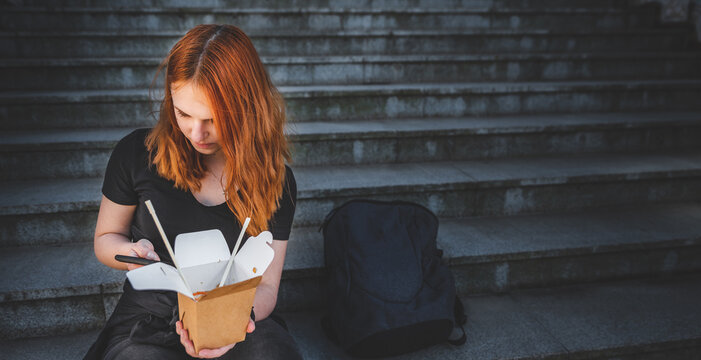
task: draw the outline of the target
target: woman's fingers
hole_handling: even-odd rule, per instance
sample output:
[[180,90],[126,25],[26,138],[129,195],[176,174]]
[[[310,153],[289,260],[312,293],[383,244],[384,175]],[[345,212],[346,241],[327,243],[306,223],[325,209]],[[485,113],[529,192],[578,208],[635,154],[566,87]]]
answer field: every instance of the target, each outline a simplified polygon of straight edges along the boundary
[[[188,330],[184,329],[181,321],[176,321],[176,333],[180,335],[180,340],[189,356],[200,358],[216,358],[223,355],[234,347],[236,343],[231,344],[215,349],[203,349],[198,353],[195,352],[194,343],[189,338]],[[247,332],[250,333],[255,330],[255,324],[252,319],[249,319],[249,323],[247,328]]]
[[155,256],[155,252],[139,244],[135,243],[136,244],[133,244],[131,248],[132,252],[136,254],[136,256],[143,258],[149,258],[153,259]]
[[[142,239],[134,243],[130,244],[129,253],[128,255],[138,257],[159,261],[161,260],[154,250],[153,244],[149,240],[145,239]],[[132,264],[127,264],[127,269],[130,271],[142,267],[142,265]]]
[[182,324],[179,320],[176,323],[176,331],[180,336],[180,340],[186,351],[190,356],[194,357],[198,357],[195,351],[193,342],[189,339],[189,335],[187,330],[182,328]]
[[144,258],[160,261],[159,256],[155,253],[153,244],[149,240],[145,239],[141,239],[132,246],[132,250],[136,252],[137,256]]
[[215,358],[219,357],[223,355],[234,347],[236,345],[235,343],[220,348],[214,349],[202,349],[199,353],[198,355],[203,358]]
[[255,329],[255,322],[251,319],[249,319],[249,321],[246,332],[248,333],[252,333]]
[[192,356],[193,357],[199,357],[197,354],[193,343],[189,338],[187,330],[183,330],[181,334],[181,343],[184,347],[188,355]]

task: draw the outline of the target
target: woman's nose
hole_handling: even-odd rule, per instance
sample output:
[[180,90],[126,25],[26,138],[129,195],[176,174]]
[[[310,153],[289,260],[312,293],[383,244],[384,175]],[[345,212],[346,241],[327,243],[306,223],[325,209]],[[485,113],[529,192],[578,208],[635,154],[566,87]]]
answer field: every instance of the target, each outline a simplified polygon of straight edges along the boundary
[[193,128],[192,126],[191,136],[192,140],[199,143],[203,142],[206,138],[208,134],[206,127],[205,128],[204,122],[200,121],[194,121]]

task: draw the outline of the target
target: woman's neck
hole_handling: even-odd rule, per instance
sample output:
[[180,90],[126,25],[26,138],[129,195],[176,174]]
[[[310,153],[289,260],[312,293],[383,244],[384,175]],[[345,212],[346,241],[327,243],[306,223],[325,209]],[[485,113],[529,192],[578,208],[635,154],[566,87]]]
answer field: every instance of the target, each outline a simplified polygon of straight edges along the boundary
[[214,154],[204,157],[204,164],[208,171],[219,174],[221,173],[225,165],[226,161],[221,151],[219,151]]

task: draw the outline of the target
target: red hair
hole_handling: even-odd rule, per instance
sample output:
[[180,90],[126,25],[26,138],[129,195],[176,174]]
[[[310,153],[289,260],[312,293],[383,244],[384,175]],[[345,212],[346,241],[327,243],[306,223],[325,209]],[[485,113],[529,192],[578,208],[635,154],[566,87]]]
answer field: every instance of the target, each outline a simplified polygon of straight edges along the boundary
[[203,155],[196,151],[178,127],[172,101],[171,88],[174,83],[190,82],[207,96],[226,162],[225,164],[227,204],[242,225],[246,217],[252,217],[247,233],[255,235],[268,229],[267,223],[279,205],[285,176],[285,161],[291,161],[287,140],[284,134],[285,112],[284,100],[273,84],[250,39],[239,28],[229,25],[197,25],[175,44],[159,69],[165,68],[165,95],[161,104],[158,122],[146,138],[146,145],[159,175],[174,182],[176,187],[183,190],[199,191],[205,172]]

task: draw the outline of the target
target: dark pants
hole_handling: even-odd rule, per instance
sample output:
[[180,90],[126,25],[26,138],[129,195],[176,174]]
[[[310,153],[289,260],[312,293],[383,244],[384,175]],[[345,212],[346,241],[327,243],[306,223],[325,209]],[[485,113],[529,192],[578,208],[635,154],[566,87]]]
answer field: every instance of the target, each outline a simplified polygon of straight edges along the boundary
[[[99,336],[86,355],[83,360],[118,359],[191,359],[179,341],[179,336],[175,332],[175,323],[178,319],[177,294],[172,291],[145,290],[141,291],[134,290],[127,280],[124,285],[124,291],[116,307]],[[246,340],[238,344],[219,359],[302,359],[300,353],[292,337],[283,326],[284,322],[273,314],[268,318],[256,322],[255,332],[246,335]]]
[[[279,323],[269,318],[256,322],[255,332],[247,334],[245,341],[239,343],[232,349],[218,359],[302,359],[301,355],[293,338]],[[181,345],[176,347],[170,348],[156,345],[136,343],[130,340],[128,336],[111,340],[105,355],[105,360],[168,359],[192,359]]]

